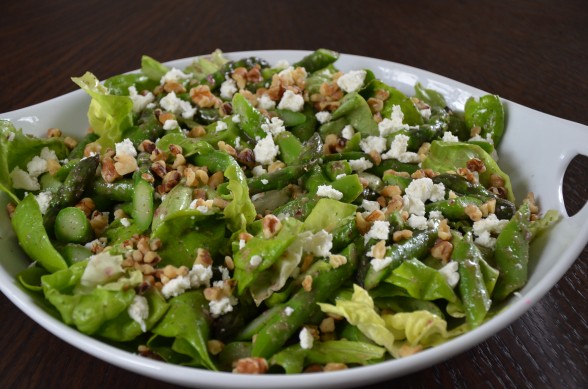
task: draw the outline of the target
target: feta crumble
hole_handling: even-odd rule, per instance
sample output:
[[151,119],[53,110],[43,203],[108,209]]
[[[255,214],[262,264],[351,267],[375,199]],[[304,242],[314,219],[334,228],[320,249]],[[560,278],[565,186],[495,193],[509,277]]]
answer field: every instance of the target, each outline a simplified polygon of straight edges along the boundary
[[350,166],[353,171],[362,172],[373,167],[373,163],[365,158],[366,157],[361,157],[361,158],[353,160],[349,160],[348,162]]
[[253,176],[257,177],[267,173],[267,170],[260,165],[256,165],[252,170],[252,172]]
[[382,259],[377,259],[375,258],[370,261],[370,265],[374,270],[375,271],[380,271],[389,266],[392,261],[392,257],[386,257]]
[[146,108],[148,104],[152,103],[156,97],[151,92],[147,92],[145,95],[139,94],[135,86],[133,85],[128,88],[129,93],[129,97],[131,98],[133,106],[131,110],[135,113],[138,113],[142,111]]
[[370,213],[377,210],[380,210],[380,204],[376,201],[372,201],[363,199],[362,202],[361,206],[365,211]]
[[319,111],[321,112],[317,112],[315,115],[316,118],[319,123],[323,124],[330,121],[332,116],[330,112],[328,111]]
[[43,215],[47,212],[48,208],[49,208],[52,197],[52,193],[48,191],[44,191],[35,196],[35,199],[39,205],[40,210]]
[[363,240],[367,243],[370,239],[383,240],[387,240],[390,232],[390,223],[387,221],[376,220],[372,225],[369,231],[365,235]]
[[284,309],[284,314],[285,312],[286,316],[290,316],[294,311],[294,309],[288,306]]
[[30,191],[35,191],[40,190],[40,185],[36,177],[33,177],[25,171],[16,166],[10,174],[10,177],[12,181],[12,187],[15,189],[22,189]]
[[191,106],[190,102],[182,100],[176,96],[175,92],[172,91],[161,99],[160,102],[161,107],[170,113],[179,114],[185,119],[191,119],[196,112],[196,108]]
[[316,195],[320,197],[324,197],[333,199],[338,200],[342,199],[343,195],[343,193],[335,189],[330,185],[319,185]]
[[390,119],[385,118],[378,124],[378,128],[381,136],[386,136],[393,133],[404,129],[408,129],[409,127],[408,125],[403,123],[404,115],[399,105],[393,105]]
[[129,306],[127,310],[128,315],[136,322],[140,325],[142,332],[146,332],[146,324],[145,320],[149,317],[149,307],[147,299],[143,296],[139,295],[135,295],[133,301]]
[[447,142],[459,142],[459,138],[448,131],[445,131],[443,137],[442,136],[442,141]]
[[341,131],[341,136],[345,139],[349,140],[354,136],[355,132],[353,126],[349,125],[345,125]]
[[32,160],[27,163],[27,168],[28,174],[32,177],[37,177],[46,172],[48,168],[48,164],[46,160],[38,156],[34,156]]
[[361,140],[360,145],[362,151],[369,154],[374,151],[380,154],[386,149],[386,139],[378,136],[369,136]]
[[190,283],[190,288],[198,288],[201,286],[206,286],[206,287],[210,286],[210,281],[213,277],[212,266],[205,266],[201,264],[194,264],[188,275]]
[[177,121],[173,119],[169,119],[164,122],[163,129],[167,131],[175,129],[179,127],[179,125]]
[[279,148],[274,142],[272,135],[268,134],[266,137],[258,141],[254,148],[255,161],[263,165],[267,165],[271,164],[279,153]]
[[191,78],[191,75],[187,74],[180,70],[176,68],[173,68],[167,72],[160,80],[160,84],[163,85],[168,82],[180,82],[183,80]]
[[120,222],[124,227],[129,227],[131,224],[129,220],[127,219],[129,218],[122,218],[121,217]]
[[394,138],[391,144],[390,148],[386,153],[382,154],[382,159],[396,159],[404,163],[415,163],[420,162],[420,158],[417,153],[407,151],[409,136],[402,134],[397,134]]
[[221,121],[217,121],[216,124],[215,132],[220,132],[224,131],[228,129],[228,125],[225,122]]
[[290,110],[294,112],[300,112],[304,105],[304,100],[303,95],[297,94],[290,90],[286,90],[283,95],[277,107],[279,109],[285,109]]
[[323,229],[314,234],[308,232],[301,234],[302,239],[303,243],[303,251],[311,254],[317,257],[325,257],[329,255],[333,245],[332,241],[334,237],[330,233]]
[[491,248],[495,246],[496,240],[492,235],[494,234],[496,235],[500,233],[507,224],[508,224],[509,220],[505,219],[498,219],[495,214],[491,214],[485,218],[478,221],[474,222],[473,227],[473,232],[476,237],[474,241],[479,244],[483,246]]
[[213,318],[218,318],[218,317],[234,310],[229,297],[223,297],[222,299],[209,301],[210,312]]
[[276,105],[275,101],[272,100],[266,92],[256,99],[258,100],[258,108],[269,110],[273,109]]
[[180,275],[170,280],[165,284],[163,286],[161,290],[162,293],[166,299],[177,296],[183,293],[191,288],[191,281],[189,275],[187,276]]
[[458,270],[459,266],[458,262],[454,261],[451,261],[438,270],[438,271],[446,280],[450,287],[453,288],[458,284],[460,277]]
[[363,86],[364,82],[367,72],[364,70],[353,70],[344,74],[337,79],[337,84],[341,89],[347,93],[351,93],[357,91]]
[[305,327],[303,327],[299,334],[300,345],[302,349],[312,349],[314,341],[314,338],[310,331]]
[[284,125],[284,123],[280,118],[276,117],[272,117],[269,123],[267,123],[261,124],[261,128],[267,133],[273,135],[271,136],[275,136],[285,131],[286,129]]
[[126,137],[123,141],[115,144],[115,151],[116,155],[120,156],[121,155],[128,155],[133,157],[137,157],[137,152],[131,140],[127,138]]
[[426,217],[424,216],[419,216],[412,214],[414,215],[410,215],[409,219],[407,221],[408,225],[413,229],[423,230],[427,229],[428,225],[428,221]]
[[236,82],[232,79],[228,78],[221,84],[220,89],[220,97],[223,99],[228,100],[232,99],[233,96],[238,90]]

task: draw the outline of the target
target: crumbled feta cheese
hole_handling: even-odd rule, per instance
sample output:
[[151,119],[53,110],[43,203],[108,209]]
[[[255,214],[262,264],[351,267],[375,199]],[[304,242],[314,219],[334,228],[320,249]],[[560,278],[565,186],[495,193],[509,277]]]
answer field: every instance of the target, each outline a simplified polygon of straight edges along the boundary
[[445,199],[446,192],[445,187],[443,183],[439,183],[433,185],[429,199],[430,201],[435,202],[440,201]]
[[454,261],[450,261],[440,269],[438,271],[446,280],[451,288],[455,288],[455,287],[459,281],[460,277],[458,270],[459,266],[458,262]]
[[175,129],[179,127],[179,125],[177,121],[173,119],[169,119],[164,122],[163,129],[167,131]]
[[37,202],[38,203],[42,214],[44,215],[47,211],[49,207],[51,199],[52,199],[52,193],[48,191],[43,191],[45,192],[40,192],[35,198]]
[[190,288],[198,288],[201,286],[206,286],[206,287],[210,286],[210,281],[213,277],[212,266],[205,266],[201,264],[194,264],[188,275],[190,283]]
[[414,229],[423,230],[427,229],[428,225],[428,221],[426,217],[424,216],[419,216],[412,214],[407,221],[407,222],[409,226],[410,227]]
[[416,163],[420,162],[420,158],[418,154],[414,152],[404,152],[397,158],[399,162],[406,163]]
[[13,132],[9,132],[7,137],[7,141],[10,142],[12,142],[15,138],[16,134]]
[[265,132],[275,136],[285,131],[286,130],[284,124],[284,123],[280,118],[276,117],[272,117],[270,122],[268,123],[261,124],[261,127]]
[[354,136],[355,132],[353,126],[349,125],[345,125],[341,131],[341,136],[345,139],[349,140]]
[[239,242],[239,248],[240,250],[244,248],[246,244],[246,241],[244,239],[240,239]]
[[266,179],[262,179],[261,182],[263,185],[267,185],[269,182],[270,181]]
[[133,157],[137,157],[137,152],[131,140],[127,138],[126,137],[123,141],[115,144],[115,151],[116,155],[120,156],[121,155],[128,155]]
[[32,160],[27,163],[27,168],[28,174],[32,177],[37,177],[46,172],[47,172],[47,169],[48,165],[46,160],[38,156],[34,156]]
[[417,198],[413,198],[407,195],[403,195],[403,210],[407,211],[410,214],[421,216],[425,214],[425,206],[424,202]]
[[180,82],[183,80],[191,78],[191,75],[187,74],[176,68],[173,68],[167,72],[160,80],[160,84],[163,85],[167,82],[171,81],[172,82]]
[[284,59],[280,60],[279,60],[274,67],[276,69],[284,69],[289,67],[290,66],[288,61]]
[[362,172],[373,167],[373,163],[365,158],[366,157],[361,157],[361,158],[353,160],[349,160],[348,162],[350,166],[353,171]]
[[323,124],[330,121],[332,116],[330,112],[328,111],[319,111],[321,112],[317,112],[315,115],[316,118],[319,123]]
[[340,173],[342,174],[338,174],[335,178],[337,180],[338,180],[346,176],[346,174],[344,173]]
[[312,349],[314,341],[314,338],[312,334],[307,328],[308,327],[303,327],[299,334],[300,345],[302,349]]
[[372,225],[369,231],[365,234],[364,239],[366,243],[371,239],[382,240],[387,240],[390,232],[390,223],[387,221],[376,220]]
[[223,281],[229,280],[231,278],[229,272],[228,268],[227,268],[223,266],[219,266],[218,269],[221,273],[221,277]]
[[493,248],[497,240],[491,234],[499,234],[502,230],[509,222],[507,219],[498,219],[495,214],[491,214],[485,218],[478,221],[474,222],[473,227],[473,232],[476,237],[474,241],[479,244],[483,246]]
[[249,263],[252,268],[256,268],[260,265],[263,260],[263,258],[259,255],[253,255],[250,259]]
[[43,159],[47,161],[52,161],[50,160],[57,161],[58,159],[54,150],[52,150],[47,147],[43,147],[39,156]]
[[185,119],[191,119],[196,112],[196,108],[191,106],[190,102],[182,100],[176,96],[175,92],[172,91],[161,99],[160,102],[161,107],[167,111],[176,114],[180,114]]
[[380,154],[386,149],[386,139],[378,136],[369,136],[361,140],[360,145],[361,149],[366,153],[370,153],[374,151]]
[[431,107],[427,107],[419,110],[420,115],[426,120],[429,120],[431,116],[432,112],[430,108]]
[[128,307],[127,312],[131,319],[138,323],[142,331],[146,333],[146,324],[145,320],[149,317],[149,307],[147,299],[143,296],[139,295],[135,295],[133,301]]
[[377,259],[375,258],[370,261],[370,264],[374,271],[380,271],[389,266],[389,265],[392,261],[392,257],[386,257],[382,259]]
[[254,177],[260,176],[267,173],[267,170],[260,165],[256,165],[252,170],[252,173]]
[[290,316],[294,311],[294,309],[288,306],[284,309],[284,314],[285,312],[286,316]]
[[372,212],[378,210],[380,210],[380,204],[376,201],[372,201],[363,199],[362,202],[361,207],[366,211],[371,213]]
[[386,136],[400,130],[405,130],[409,128],[408,124],[403,124],[404,115],[399,105],[393,105],[390,119],[385,118],[378,124],[378,128],[381,136]]
[[362,87],[367,73],[365,70],[353,70],[344,74],[337,79],[337,84],[341,89],[347,93],[351,93],[356,91]]
[[233,114],[233,115],[231,119],[233,123],[240,123],[241,119],[239,114]]
[[120,222],[124,227],[129,227],[131,224],[129,220],[127,219],[129,218],[122,218],[121,217]]
[[254,148],[255,161],[263,165],[267,165],[271,164],[279,153],[279,148],[274,142],[272,135],[268,134],[266,137],[258,141]]
[[128,88],[129,93],[129,97],[131,98],[133,106],[131,110],[135,113],[138,113],[142,111],[151,103],[156,99],[152,92],[148,92],[144,95],[138,93],[136,87],[133,85]]
[[191,288],[191,281],[189,275],[187,276],[180,275],[170,280],[165,284],[163,286],[161,290],[162,293],[166,299],[177,296],[183,293]]
[[382,159],[399,159],[400,155],[407,152],[409,137],[403,134],[397,134],[394,138],[391,144],[389,151],[382,155]]
[[220,132],[224,131],[228,129],[228,125],[225,122],[221,121],[217,121],[216,124],[215,132]]
[[442,220],[444,217],[441,211],[436,211],[436,210],[434,211],[430,211],[429,213],[429,217],[430,221],[431,219],[438,220]]
[[16,166],[13,171],[9,174],[12,181],[12,187],[15,189],[22,189],[30,191],[35,191],[40,190],[40,185],[36,177],[33,177],[23,170]]
[[259,97],[258,98],[258,108],[268,110],[275,108],[276,104],[275,101],[272,100],[266,92]]
[[442,141],[447,142],[459,142],[459,138],[451,133],[450,131],[445,131],[443,137],[442,136]]
[[317,190],[317,196],[322,197],[331,198],[336,200],[340,200],[343,196],[343,193],[335,189],[330,185],[319,185],[318,189]]
[[223,99],[228,100],[232,99],[233,96],[238,90],[236,82],[232,79],[228,78],[221,84],[220,89],[220,97]]
[[300,112],[304,105],[304,100],[303,95],[297,94],[290,90],[286,90],[283,95],[277,107],[279,109],[285,109],[290,110],[296,112]]
[[107,242],[102,241],[99,239],[95,239],[85,244],[84,247],[94,252],[95,252],[100,248],[101,248],[105,247],[106,243]]
[[411,198],[418,199],[424,202],[430,198],[433,186],[434,185],[432,179],[427,177],[423,177],[412,181],[405,190],[405,194]]
[[308,232],[301,235],[303,247],[303,251],[311,254],[317,257],[325,257],[329,255],[333,245],[332,241],[334,237],[330,233],[323,229],[312,235]]
[[209,301],[210,312],[213,318],[218,318],[218,317],[227,313],[233,311],[233,307],[229,298],[224,296],[222,299]]

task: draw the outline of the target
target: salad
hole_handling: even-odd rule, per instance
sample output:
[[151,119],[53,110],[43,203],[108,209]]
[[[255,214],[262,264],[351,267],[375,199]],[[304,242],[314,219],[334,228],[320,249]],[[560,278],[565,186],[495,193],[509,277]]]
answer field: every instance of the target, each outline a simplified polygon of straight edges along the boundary
[[515,199],[508,174],[501,170],[496,149],[505,130],[505,112],[498,96],[488,95],[467,99],[463,113],[449,109],[442,94],[416,83],[412,97],[376,78],[371,69],[338,70],[338,53],[321,48],[292,64],[283,61],[274,65],[257,56],[230,61],[218,50],[183,69],[171,68],[145,55],[139,72],[114,76],[101,83],[91,72],[72,80],[91,96],[88,114],[90,129],[82,139],[74,139],[51,127],[44,138],[28,136],[7,120],[0,120],[0,188],[11,199],[6,209],[19,243],[32,265],[18,275],[18,281],[63,322],[81,332],[143,356],[197,368],[251,374],[332,371],[406,357],[482,325],[527,282],[530,242],[559,218],[557,211],[541,213],[531,192],[525,199]]

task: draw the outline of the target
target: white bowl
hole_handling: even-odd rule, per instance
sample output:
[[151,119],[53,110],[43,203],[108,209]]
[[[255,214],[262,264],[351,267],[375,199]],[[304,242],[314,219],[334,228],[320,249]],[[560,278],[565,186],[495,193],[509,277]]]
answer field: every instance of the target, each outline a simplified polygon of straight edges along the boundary
[[[562,185],[564,173],[570,161],[578,154],[588,155],[588,127],[539,112],[503,99],[507,115],[507,130],[499,148],[500,164],[511,177],[514,193],[520,199],[533,190],[542,209],[556,209],[564,216],[548,233],[538,237],[532,246],[529,281],[519,294],[508,301],[506,308],[478,328],[446,343],[405,358],[342,371],[317,374],[247,376],[236,377],[230,373],[216,372],[168,364],[144,358],[108,345],[76,331],[49,314],[18,286],[15,275],[30,263],[20,249],[7,216],[0,217],[0,290],[25,313],[43,327],[70,344],[98,358],[131,371],[167,382],[188,386],[219,388],[275,388],[327,387],[338,388],[360,386],[401,376],[436,364],[475,346],[507,326],[525,312],[554,286],[576,259],[588,240],[588,207],[584,206],[576,215],[568,218],[563,200]],[[467,97],[483,95],[483,91],[423,70],[383,60],[343,54],[335,65],[342,70],[369,68],[381,79],[408,94],[414,94],[413,86],[418,81],[426,87],[442,92],[453,109],[462,110]],[[81,136],[88,127],[86,115],[89,99],[83,91],[76,91],[34,106],[2,114],[1,118],[10,119],[27,133],[42,136],[49,127],[59,127],[65,134]],[[292,63],[309,53],[304,51],[249,51],[225,54],[230,60],[258,55],[272,63],[284,59]],[[187,58],[166,63],[182,69],[194,59]],[[0,197],[0,209],[4,209],[8,199],[3,193]]]

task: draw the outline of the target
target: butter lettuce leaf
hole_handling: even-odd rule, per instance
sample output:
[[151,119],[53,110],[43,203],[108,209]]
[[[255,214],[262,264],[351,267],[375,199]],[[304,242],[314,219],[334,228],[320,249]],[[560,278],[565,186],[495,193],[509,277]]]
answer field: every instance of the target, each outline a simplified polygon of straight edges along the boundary
[[72,80],[81,88],[92,97],[87,115],[90,125],[94,132],[101,137],[96,141],[102,146],[103,150],[110,148],[114,148],[114,144],[121,141],[124,130],[132,126],[133,122],[132,111],[133,104],[131,98],[127,96],[121,96],[109,94],[108,89],[100,83],[98,79],[90,72],[86,72],[82,77],[73,77]]
[[255,207],[249,196],[249,190],[246,177],[239,165],[236,162],[229,165],[224,172],[224,176],[229,180],[227,188],[232,193],[232,198],[230,202],[224,209],[224,215],[227,220],[227,227],[233,232],[245,230],[247,225],[255,220],[256,214]]

